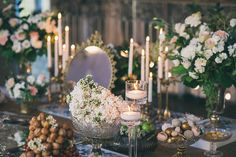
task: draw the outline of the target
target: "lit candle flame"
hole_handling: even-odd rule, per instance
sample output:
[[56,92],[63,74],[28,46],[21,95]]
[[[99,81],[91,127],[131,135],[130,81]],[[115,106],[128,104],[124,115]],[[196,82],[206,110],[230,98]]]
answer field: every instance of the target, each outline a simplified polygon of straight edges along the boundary
[[49,41],[50,43],[51,38],[49,35],[47,38],[48,43]]
[[65,31],[69,31],[69,26],[65,26]]
[[57,40],[58,40],[58,36],[55,36],[54,39]]
[[59,11],[58,15],[58,19],[61,19],[62,17],[62,15]]

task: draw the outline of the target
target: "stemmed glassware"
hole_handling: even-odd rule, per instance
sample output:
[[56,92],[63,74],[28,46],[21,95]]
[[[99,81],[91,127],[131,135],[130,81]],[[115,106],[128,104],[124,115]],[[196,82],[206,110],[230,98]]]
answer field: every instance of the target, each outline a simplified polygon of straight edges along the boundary
[[133,104],[142,105],[146,104],[147,98],[147,83],[145,81],[135,80],[130,80],[126,81],[126,92],[125,90],[126,101],[128,101],[132,103]]
[[127,81],[126,82],[126,87],[125,94],[127,103],[128,101],[129,106],[121,115],[121,122],[122,124],[127,126],[128,128],[129,148],[129,157],[137,157],[137,143],[136,126],[140,124],[141,114],[141,106],[146,104],[147,100],[147,84],[145,81],[135,80],[129,80]]
[[218,128],[206,128],[205,132],[202,138],[207,141],[210,142],[210,149],[209,151],[205,151],[204,154],[205,156],[210,157],[222,157],[223,155],[224,154],[220,151],[216,150],[217,149],[216,142],[222,142],[227,140],[231,138],[232,134],[228,129]]

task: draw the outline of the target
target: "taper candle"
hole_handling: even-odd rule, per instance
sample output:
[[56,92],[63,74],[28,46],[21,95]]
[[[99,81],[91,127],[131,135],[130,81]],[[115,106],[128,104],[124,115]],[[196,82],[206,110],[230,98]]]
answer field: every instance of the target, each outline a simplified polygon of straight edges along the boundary
[[151,71],[149,75],[148,86],[148,102],[152,102],[152,94],[153,82],[153,78],[152,73]]
[[141,58],[141,80],[144,81],[145,81],[145,53],[144,49],[142,49]]
[[75,45],[73,43],[71,46],[71,56],[74,56],[75,54]]
[[47,56],[48,64],[48,68],[51,68],[52,66],[52,62],[51,49],[51,38],[49,35],[47,38]]
[[55,36],[54,49],[54,76],[57,77],[58,75],[58,36]]
[[63,50],[62,63],[63,71],[65,71],[66,65],[67,57],[66,54],[67,56],[66,50],[66,46],[67,45],[63,44]]
[[133,41],[134,43],[133,38],[131,38],[130,41],[130,45],[129,58],[128,71],[128,76],[131,76],[132,75],[133,61],[133,51],[134,47],[133,49],[134,44]]
[[146,38],[146,47],[145,51],[146,55],[146,68],[145,66],[146,70],[145,73],[146,71],[145,77],[145,81],[148,82],[149,74],[149,45],[150,39],[148,35]]
[[69,26],[66,26],[65,29],[65,39],[66,51],[68,57],[69,55],[69,49],[70,51],[69,42]]
[[59,52],[59,56],[62,56],[62,17],[61,13],[58,13],[58,44]]
[[[165,79],[168,80],[169,70],[169,63],[168,58],[166,58],[165,63]],[[166,47],[165,50],[166,54],[168,51],[168,47]]]
[[163,60],[162,56],[159,56],[158,59],[158,78],[162,79],[163,77]]

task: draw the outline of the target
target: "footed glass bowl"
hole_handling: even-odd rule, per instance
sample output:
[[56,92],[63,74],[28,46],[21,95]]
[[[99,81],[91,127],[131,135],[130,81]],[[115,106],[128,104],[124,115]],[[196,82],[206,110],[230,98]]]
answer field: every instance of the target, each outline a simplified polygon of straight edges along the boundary
[[186,151],[187,147],[193,144],[200,139],[200,135],[199,137],[195,137],[191,139],[188,140],[186,139],[180,141],[172,142],[165,141],[161,142],[163,141],[158,141],[160,145],[165,146],[163,147],[173,148],[177,149],[176,155],[175,153],[172,157],[187,157]]
[[120,128],[120,120],[117,120],[115,123],[111,124],[104,123],[100,125],[96,126],[90,125],[92,124],[87,124],[83,123],[74,117],[72,115],[72,120],[73,126],[75,133],[79,136],[80,142],[83,141],[81,142],[91,143],[93,147],[93,151],[92,152],[94,156],[98,155],[98,156],[102,155],[101,152],[101,147],[103,142],[106,142],[110,140],[115,137],[118,133]]

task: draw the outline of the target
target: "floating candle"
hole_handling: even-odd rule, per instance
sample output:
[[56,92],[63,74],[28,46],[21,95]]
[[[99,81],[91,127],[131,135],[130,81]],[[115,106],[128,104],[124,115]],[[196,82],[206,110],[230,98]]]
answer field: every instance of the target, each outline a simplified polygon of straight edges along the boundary
[[126,93],[126,97],[128,97],[130,99],[137,99],[135,100],[139,99],[142,99],[146,97],[147,96],[147,92],[142,90],[132,90],[127,92]]
[[136,121],[140,120],[141,116],[140,112],[126,111],[128,112],[124,112],[121,114],[121,118],[124,120],[129,121]]

